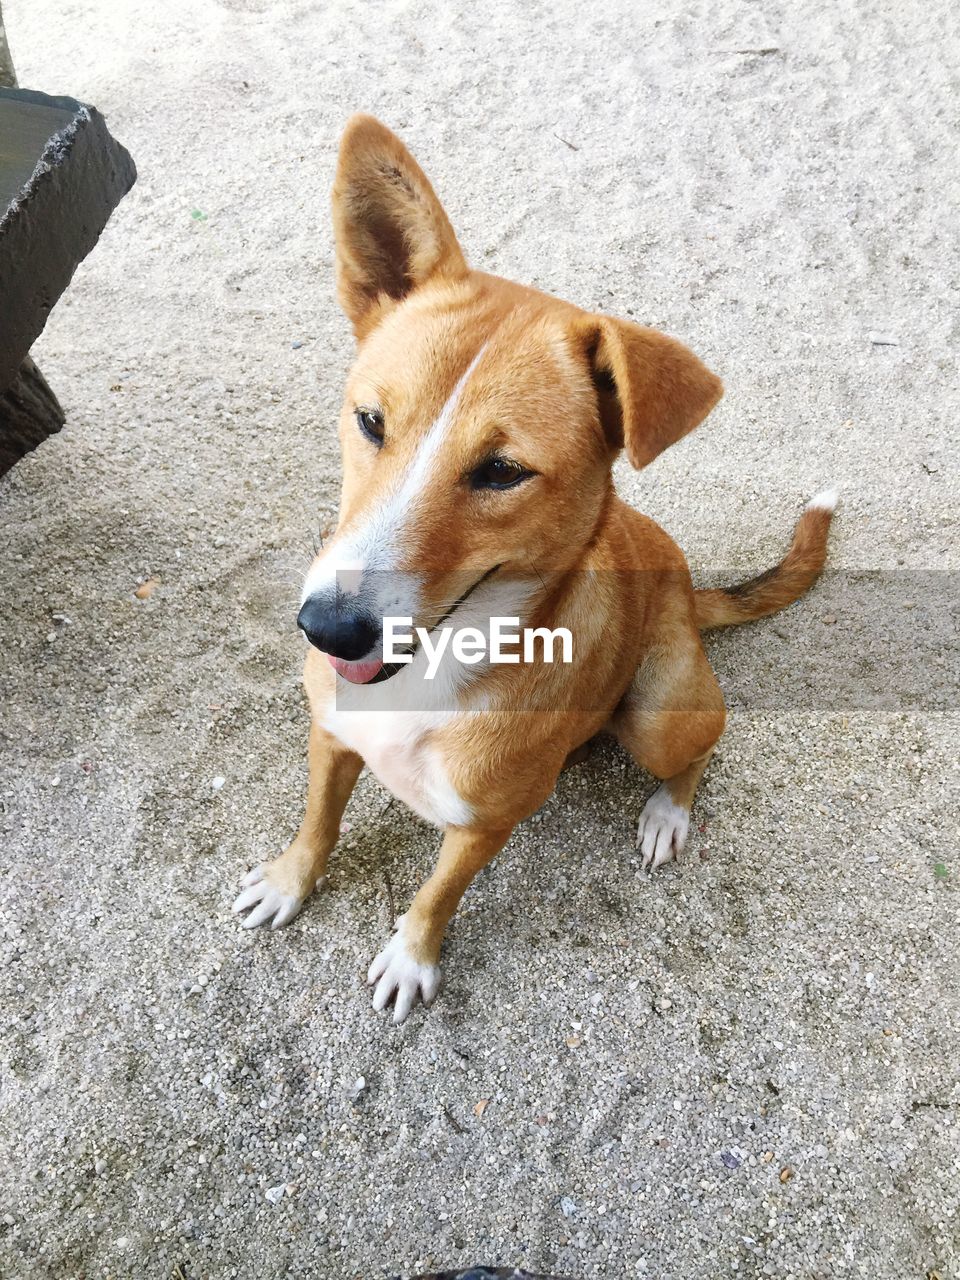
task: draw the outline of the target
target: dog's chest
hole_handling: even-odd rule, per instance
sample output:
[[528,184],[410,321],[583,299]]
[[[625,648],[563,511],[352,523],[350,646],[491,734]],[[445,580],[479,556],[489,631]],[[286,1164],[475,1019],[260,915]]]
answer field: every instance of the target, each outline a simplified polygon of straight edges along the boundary
[[323,718],[323,727],[346,746],[360,755],[385,787],[423,818],[440,827],[469,824],[472,815],[470,807],[451,784],[440,750],[428,739],[430,734],[450,723],[456,712],[402,710],[360,711],[330,707]]

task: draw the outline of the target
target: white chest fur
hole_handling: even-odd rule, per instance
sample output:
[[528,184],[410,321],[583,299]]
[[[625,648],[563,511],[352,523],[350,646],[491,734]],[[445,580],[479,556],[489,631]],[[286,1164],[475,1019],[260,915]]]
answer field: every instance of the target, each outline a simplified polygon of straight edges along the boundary
[[449,779],[439,752],[427,739],[430,732],[448,723],[455,713],[421,712],[401,710],[369,711],[342,710],[333,706],[324,718],[323,727],[345,745],[360,755],[371,770],[390,791],[422,817],[440,827],[469,824],[471,816],[470,807],[458,794]]
[[[324,728],[361,757],[388,789],[421,816],[438,826],[469,825],[473,817],[471,807],[455,790],[444,761],[429,735],[463,716],[483,714],[484,703],[474,700],[472,711],[462,705],[464,690],[489,669],[486,659],[472,666],[458,662],[449,645],[438,662],[433,679],[425,678],[429,659],[421,646],[412,662],[385,683],[357,687],[338,678],[332,699],[318,719]],[[487,630],[491,616],[522,619],[528,609],[533,586],[510,578],[503,581],[493,579],[457,610],[457,624]]]
[[426,660],[421,652],[414,663],[381,686],[348,686],[338,680],[335,696],[321,716],[322,727],[363,758],[370,769],[390,791],[422,817],[440,827],[469,824],[473,813],[450,781],[445,763],[429,735],[465,713],[458,707],[458,690],[463,681],[463,672],[444,662],[434,682],[423,681],[422,672]]

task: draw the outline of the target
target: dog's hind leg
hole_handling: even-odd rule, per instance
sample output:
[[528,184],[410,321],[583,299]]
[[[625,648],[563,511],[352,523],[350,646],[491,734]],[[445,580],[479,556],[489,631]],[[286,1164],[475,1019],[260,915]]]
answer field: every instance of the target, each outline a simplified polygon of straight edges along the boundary
[[680,852],[686,840],[692,801],[698,784],[725,724],[725,708],[719,685],[695,633],[651,648],[645,656],[625,697],[619,705],[609,726],[639,765],[664,781],[648,800],[640,817],[637,839],[645,868],[655,869]]
[[664,781],[648,800],[641,814],[637,833],[636,844],[642,855],[642,867],[653,870],[680,853],[684,846],[689,828],[690,810],[696,788],[712,753],[712,749],[692,762],[686,769]]
[[296,837],[282,854],[271,862],[253,869],[243,880],[243,890],[233,905],[233,912],[249,911],[242,926],[251,929],[267,922],[275,930],[294,918],[307,896],[324,881],[328,859],[338,837],[341,819],[363,764],[361,757],[346,748],[330,734],[312,722],[309,741],[309,781],[305,816]]

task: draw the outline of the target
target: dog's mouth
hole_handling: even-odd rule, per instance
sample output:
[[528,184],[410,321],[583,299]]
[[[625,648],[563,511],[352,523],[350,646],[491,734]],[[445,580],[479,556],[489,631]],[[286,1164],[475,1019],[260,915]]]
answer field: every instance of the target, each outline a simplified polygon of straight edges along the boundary
[[[369,660],[349,661],[327,654],[327,659],[338,675],[352,684],[363,685],[384,683],[403,670],[407,663],[385,663],[381,660]],[[471,587],[457,599],[429,630],[431,635],[447,622],[450,618],[482,584],[495,574],[502,565],[497,564],[489,569],[475,581]],[[413,656],[421,646],[416,642],[405,651]]]
[[383,662],[379,660],[367,661],[350,661],[327,654],[327,659],[339,676],[354,684],[368,684],[376,681],[379,675],[383,679],[382,673],[386,670]]

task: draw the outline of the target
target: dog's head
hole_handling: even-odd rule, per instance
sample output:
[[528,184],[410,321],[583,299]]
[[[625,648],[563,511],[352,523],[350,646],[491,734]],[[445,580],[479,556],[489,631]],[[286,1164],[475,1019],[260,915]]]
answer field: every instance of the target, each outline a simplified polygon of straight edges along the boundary
[[588,313],[529,288],[469,269],[445,212],[424,173],[399,139],[369,115],[350,120],[342,140],[333,194],[338,296],[358,338],[357,360],[348,377],[340,424],[344,477],[338,528],[307,574],[299,623],[313,644],[335,658],[340,673],[361,683],[380,674],[382,619],[410,615],[415,625],[434,626],[481,582],[531,579],[575,566],[596,531],[612,491],[611,465],[620,448],[640,468],[700,423],[723,393],[720,382],[690,351],[673,339],[631,323]]

